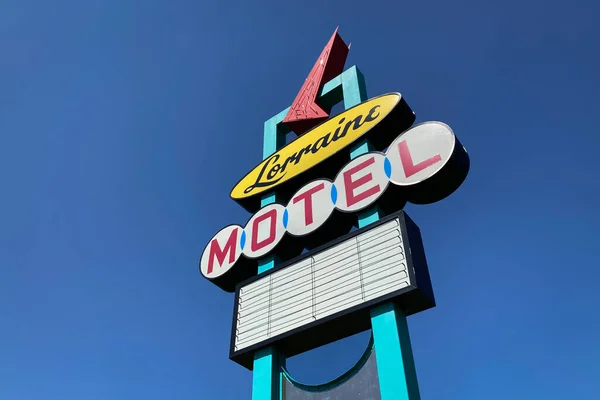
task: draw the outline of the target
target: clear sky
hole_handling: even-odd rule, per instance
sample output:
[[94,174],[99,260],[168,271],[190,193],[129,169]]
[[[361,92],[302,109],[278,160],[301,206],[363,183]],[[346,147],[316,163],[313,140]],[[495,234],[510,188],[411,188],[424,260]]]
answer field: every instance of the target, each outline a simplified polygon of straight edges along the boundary
[[[0,10],[0,398],[8,400],[95,399],[250,399],[251,373],[228,359],[233,297],[205,281],[198,272],[198,261],[206,241],[225,224],[246,222],[249,214],[227,197],[232,186],[261,159],[263,121],[289,106],[335,26],[352,46],[346,66],[357,65],[365,75],[370,96],[399,90],[417,114],[417,121],[440,120],[452,126],[471,156],[471,173],[461,188],[444,202],[406,208],[422,230],[438,307],[408,318],[423,399],[593,399],[600,393],[599,261],[594,252],[600,238],[598,165],[599,55],[598,3],[591,1],[301,1],[96,0],[65,1],[2,0]],[[368,339],[368,333],[289,360],[289,368],[298,380],[317,384],[336,376],[357,360]]]

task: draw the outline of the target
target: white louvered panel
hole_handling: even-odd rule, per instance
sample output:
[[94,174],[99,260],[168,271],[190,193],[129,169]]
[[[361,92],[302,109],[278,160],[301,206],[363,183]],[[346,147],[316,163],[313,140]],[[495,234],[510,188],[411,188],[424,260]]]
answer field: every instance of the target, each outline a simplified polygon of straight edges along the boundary
[[245,297],[243,298],[249,299],[260,293],[264,293],[264,290],[269,288],[270,280],[269,276],[265,278],[245,286],[240,289],[240,297]]
[[306,300],[307,295],[308,299],[312,299],[312,281],[311,274],[298,279],[298,281],[288,285],[287,291],[283,288],[273,289],[273,292],[271,296],[271,314],[284,312],[292,307],[293,305]]
[[401,248],[394,248],[382,250],[379,254],[372,255],[371,258],[365,259],[361,258],[362,266],[363,284],[366,285],[373,280],[378,280],[397,273],[406,269],[404,254],[400,252]]
[[363,278],[363,288],[366,301],[378,298],[401,288],[409,285],[409,279],[406,267],[405,251],[398,221],[394,220],[371,232],[369,236],[359,238],[359,243],[361,254]]
[[329,280],[341,274],[350,266],[357,263],[358,257],[355,238],[352,238],[347,241],[342,243],[313,256],[315,276],[315,281],[317,282],[325,280]]
[[378,287],[374,287],[371,291],[365,293],[365,301],[367,301],[381,297],[387,294],[408,286],[409,286],[408,279],[397,279],[399,280],[388,281]]
[[238,316],[242,316],[252,309],[263,304],[265,300],[268,302],[270,286],[270,276],[246,286],[241,288],[238,301]]
[[316,319],[324,318],[337,312],[342,311],[355,306],[364,302],[363,299],[363,295],[360,289],[360,282],[358,279],[352,286],[351,288],[346,291],[337,293],[335,297],[332,297],[325,301],[317,307]]
[[241,288],[238,301],[238,330],[245,325],[263,316],[268,316],[268,304],[270,296],[270,276],[263,279],[245,287]]
[[238,319],[244,319],[247,315],[256,313],[257,310],[264,309],[266,304],[268,303],[270,293],[269,292],[269,285],[267,285],[260,294],[248,298],[241,294],[240,293],[238,304]]
[[361,256],[361,260],[363,260],[368,264],[372,256],[380,256],[385,252],[391,252],[389,251],[404,253],[403,249],[402,242],[398,236],[398,231],[392,230],[393,231],[381,232],[381,236],[367,240],[360,240],[359,238],[358,245]]
[[268,322],[269,320],[268,315],[266,317],[255,320],[253,324],[248,324],[247,326],[236,329],[236,347],[241,348],[249,346],[260,341],[268,339]]
[[315,278],[315,297],[316,319],[322,318],[353,306],[360,303],[362,298],[360,277],[358,252],[355,237],[314,256]]
[[259,332],[252,332],[251,334],[247,334],[243,336],[243,340],[239,340],[239,334],[236,340],[235,347],[236,351],[253,345],[254,344],[259,343],[268,339],[269,339],[266,330],[262,330]]
[[310,258],[308,258],[286,268],[282,270],[276,272],[271,275],[272,277],[273,288],[276,289],[279,287],[288,288],[290,283],[296,283],[298,279],[311,274],[311,266],[312,262]]
[[[398,288],[403,287],[409,284],[409,278],[406,269],[403,264],[403,266],[399,268],[392,268],[375,271],[371,274],[365,276],[365,281],[364,288],[365,298],[373,299],[375,294],[383,295],[380,292],[389,286]],[[400,283],[402,282],[406,283],[406,285]]]
[[311,258],[273,274],[272,286],[271,315],[269,336],[271,337],[293,329],[298,326],[304,325],[312,320],[312,305],[313,301],[312,290],[312,278]]
[[238,332],[246,332],[250,330],[250,329],[254,329],[261,324],[264,319],[268,319],[270,314],[268,306],[268,299],[262,304],[256,305],[252,307],[245,311],[247,313],[244,315],[238,315],[237,322],[237,328]]
[[359,241],[363,242],[367,242],[373,240],[371,239],[379,238],[383,232],[387,232],[395,230],[399,232],[395,235],[399,236],[400,235],[399,231],[400,227],[398,220],[392,220],[360,235],[357,237]]
[[271,325],[269,336],[272,337],[277,336],[278,334],[290,331],[300,326],[305,325],[315,320],[314,319],[312,310],[311,299],[309,298],[307,302],[296,304],[290,311],[284,315],[274,316]]
[[318,295],[324,291],[330,282],[335,281],[352,272],[358,269],[358,255],[355,238],[333,247],[313,256],[314,264],[314,270],[316,293]]
[[242,301],[238,306],[238,311],[236,333],[240,341],[247,339],[255,335],[267,334],[268,322],[270,318],[269,305],[269,297],[267,294],[266,296],[256,297],[251,301]]
[[270,316],[269,314],[270,284],[271,277],[269,276],[241,288],[238,301],[238,312],[236,326],[236,337],[235,344],[237,349],[249,346],[255,343],[268,339],[268,324]]
[[296,291],[300,289],[309,290],[312,286],[312,278],[311,259],[303,260],[296,264],[292,265],[285,269],[276,272],[272,274],[271,285],[271,291],[273,298],[280,296],[289,297],[290,291]]
[[399,221],[396,219],[312,256],[240,289],[235,343],[238,350],[363,303],[380,297],[410,285],[405,252]]
[[259,318],[261,319],[256,320],[256,324],[242,328],[236,329],[236,345],[238,346],[243,345],[243,347],[251,344],[268,338],[268,325],[269,317]]
[[[237,330],[240,332],[244,332],[254,328],[257,326],[258,322],[265,318],[269,318],[270,312],[268,302],[268,298],[262,303],[258,304],[254,304],[247,309],[241,310],[238,314],[237,323]],[[241,314],[242,310],[246,314]]]
[[239,328],[236,332],[237,338],[236,342],[242,344],[248,341],[252,340],[257,337],[263,338],[268,338],[268,326],[269,318],[262,318],[257,320],[257,324],[252,326],[248,326],[244,328]]

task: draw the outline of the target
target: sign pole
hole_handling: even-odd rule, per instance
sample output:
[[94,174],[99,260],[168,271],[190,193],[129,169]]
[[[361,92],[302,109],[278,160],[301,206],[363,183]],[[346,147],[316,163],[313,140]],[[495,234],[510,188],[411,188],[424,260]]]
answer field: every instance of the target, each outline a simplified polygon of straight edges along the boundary
[[420,396],[406,316],[390,302],[376,307],[371,310],[371,323],[375,346],[379,380],[382,400],[394,399],[401,400],[420,400]]
[[[282,376],[281,367],[285,365],[285,356],[278,353],[275,347],[271,347],[258,351],[254,356],[252,396],[252,400],[280,400],[282,393],[281,389],[282,381]],[[263,154],[263,159],[265,159],[285,145],[285,137],[289,130],[286,130],[284,126],[280,124],[290,108],[286,109],[265,122],[264,127]],[[270,269],[275,267],[278,262],[277,258],[273,256],[269,256],[259,260],[258,271],[259,274]],[[261,207],[274,203],[277,199],[275,193],[271,193],[264,195],[261,199]]]
[[[254,357],[252,400],[280,400],[283,395],[281,388],[283,383],[283,374],[281,366],[285,366],[285,356],[277,352],[275,348],[271,347],[257,352]],[[334,105],[343,100],[345,110],[367,100],[366,86],[364,77],[356,66],[352,66],[341,74],[324,84],[319,97],[322,102],[329,105]],[[265,122],[264,127],[263,152],[263,160],[267,158],[285,145],[285,136],[290,130],[282,123],[290,108],[290,106]],[[278,260],[273,257],[267,257],[259,261],[258,273],[264,272],[276,266]],[[274,203],[276,199],[276,193],[271,193],[261,197],[261,207]],[[368,144],[366,140],[357,146],[351,156],[353,158],[358,155],[368,151]],[[379,214],[375,212],[376,218],[368,220],[364,225],[375,221],[379,218]]]
[[[406,316],[391,302],[376,307],[371,310],[371,323],[374,342],[381,394],[382,400],[420,400],[420,396]],[[365,81],[360,74],[361,79],[342,79],[344,92],[344,105],[346,109],[365,101],[367,98]],[[377,206],[358,214],[358,227],[361,228],[378,220],[384,216]],[[351,158],[355,158],[372,150],[372,145],[366,140],[358,142],[351,150]]]

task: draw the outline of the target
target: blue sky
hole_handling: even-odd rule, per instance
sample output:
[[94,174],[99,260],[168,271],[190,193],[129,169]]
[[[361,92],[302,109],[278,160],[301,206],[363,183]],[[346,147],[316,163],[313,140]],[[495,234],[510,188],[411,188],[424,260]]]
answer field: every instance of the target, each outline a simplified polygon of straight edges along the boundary
[[[427,206],[407,205],[407,211],[422,229],[438,307],[408,318],[423,399],[592,399],[600,393],[600,333],[597,244],[600,234],[598,167],[599,51],[598,4],[591,1],[418,2],[248,1],[51,1],[4,0],[0,5],[0,317],[0,398],[9,400],[66,399],[250,399],[251,373],[227,359],[233,298],[202,279],[197,264],[205,243],[222,225],[245,222],[249,215],[227,197],[235,182],[261,159],[262,122],[290,104],[335,26],[352,46],[346,66],[357,65],[365,75],[370,96],[400,91],[417,114],[417,121],[440,120],[450,124],[471,155],[471,173],[462,187],[445,201]],[[317,384],[342,372],[358,358],[369,337],[364,334],[289,360],[289,368],[298,380]]]

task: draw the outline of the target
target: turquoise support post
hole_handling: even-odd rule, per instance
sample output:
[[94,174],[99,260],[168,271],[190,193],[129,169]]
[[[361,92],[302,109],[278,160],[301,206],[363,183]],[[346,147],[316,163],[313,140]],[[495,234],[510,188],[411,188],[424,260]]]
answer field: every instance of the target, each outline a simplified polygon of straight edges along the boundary
[[[285,366],[285,357],[277,352],[275,348],[271,347],[257,352],[254,356],[252,396],[252,400],[280,400],[282,396],[283,372],[281,366]],[[325,84],[319,95],[322,102],[331,106],[344,100],[345,109],[358,104],[367,97],[364,88],[364,79],[357,67],[353,66]],[[265,122],[264,127],[263,160],[285,145],[285,135],[290,131],[281,124],[290,107],[288,107]],[[275,257],[267,257],[259,261],[258,274],[274,267],[277,262]],[[261,207],[276,202],[276,193],[269,193],[261,198]]]
[[271,118],[264,123],[263,155],[263,160],[265,159],[285,145],[285,135],[290,131],[280,124],[289,110],[289,107],[287,108]]
[[[367,100],[366,85],[363,74],[354,66],[342,74],[342,82],[345,109],[350,108]],[[378,220],[382,215],[376,206],[359,214],[358,219],[359,228],[367,225]],[[372,150],[370,143],[366,140],[359,140],[351,149],[350,156],[353,158]]]
[[257,351],[254,355],[253,377],[252,394],[252,400],[280,400],[280,376],[281,372],[279,355],[274,346]]
[[[274,347],[270,347],[256,352],[254,356],[253,373],[252,400],[280,400],[282,395],[281,387],[283,375],[281,366],[285,364],[285,358],[281,353],[280,355]],[[280,125],[289,109],[288,108],[266,121],[264,125],[263,160],[285,145],[285,136],[289,131]],[[274,267],[278,261],[273,255],[259,260],[258,273],[261,273]],[[276,202],[276,197],[275,193],[268,193],[261,198],[261,207]]]
[[[382,400],[420,400],[418,385],[407,322],[405,315],[390,302],[374,308],[371,312],[371,321]],[[367,99],[365,82],[363,75],[354,67],[341,75],[344,95],[344,105],[346,109],[351,107]],[[361,212],[358,217],[358,228],[364,227],[376,221],[383,216],[381,212],[376,206]],[[351,151],[351,159],[372,150],[368,140],[362,140],[355,144]]]
[[[281,400],[282,396],[283,372],[281,367],[285,367],[285,357],[277,351],[275,347],[271,347],[257,351],[254,355],[252,392],[252,400]],[[258,273],[274,268],[278,260],[274,257],[268,257],[260,260]],[[264,197],[262,202],[266,202]]]
[[372,329],[375,345],[379,380],[382,400],[420,400],[420,395],[406,316],[393,303],[389,302],[376,307],[371,310],[371,319]]

